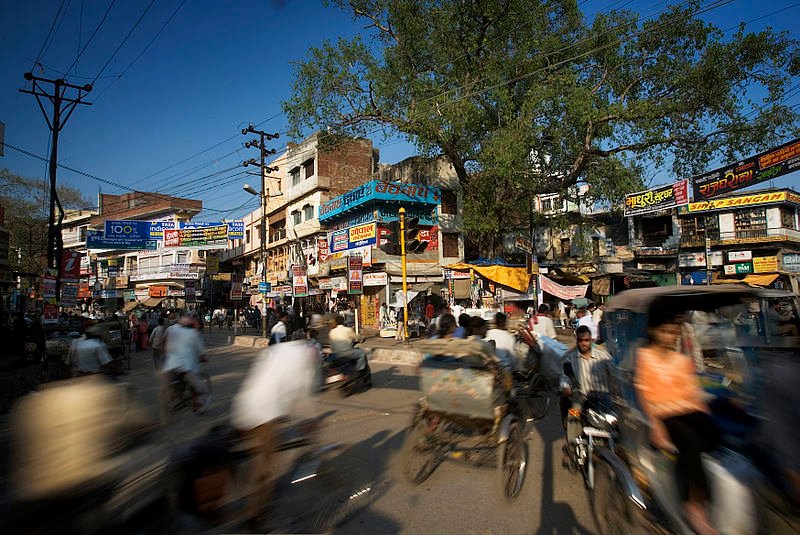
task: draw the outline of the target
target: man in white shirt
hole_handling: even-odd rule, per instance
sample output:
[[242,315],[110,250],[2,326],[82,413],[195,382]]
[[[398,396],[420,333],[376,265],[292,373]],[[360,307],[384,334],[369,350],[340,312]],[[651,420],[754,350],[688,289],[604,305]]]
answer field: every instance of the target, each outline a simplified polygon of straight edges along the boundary
[[366,355],[363,349],[354,346],[360,339],[353,329],[344,325],[344,318],[338,314],[335,319],[337,325],[329,332],[329,338],[332,352],[338,357],[356,360],[356,370],[360,371],[364,369],[366,365]]
[[495,328],[488,330],[485,340],[490,340],[495,342],[495,351],[498,359],[504,367],[511,371],[515,370],[515,338],[511,333],[506,330],[507,316],[503,313],[497,312],[494,319]]
[[539,310],[538,314],[532,317],[529,322],[532,332],[540,336],[546,336],[553,339],[556,339],[556,334],[553,321],[549,316],[549,307],[545,304],[541,304],[538,310]]
[[85,336],[77,340],[71,348],[71,360],[74,370],[75,376],[80,376],[94,374],[98,374],[105,370],[112,359],[102,338],[102,330],[96,326],[92,326],[87,328]]
[[252,488],[245,510],[245,517],[252,522],[256,520],[270,500],[274,486],[273,456],[279,444],[279,419],[286,417],[308,419],[318,416],[317,402],[319,385],[320,355],[315,345],[304,341],[293,341],[272,346],[261,352],[233,401],[231,419],[234,427],[245,432],[253,442],[254,454],[254,470]]
[[165,344],[164,349],[166,358],[163,369],[165,373],[171,372],[184,373],[184,380],[191,385],[197,397],[197,402],[200,407],[199,412],[203,414],[208,408],[212,399],[207,391],[205,385],[199,377],[201,359],[205,352],[205,346],[201,335],[197,328],[198,323],[196,318],[187,315],[181,318],[177,324],[168,328],[165,333]]
[[592,340],[596,340],[598,335],[597,327],[594,322],[591,316],[583,306],[577,312],[578,322],[578,326],[586,326],[591,331]]
[[566,306],[563,301],[559,300],[557,306],[558,306],[560,327],[565,328],[567,325],[567,319],[568,321]]
[[592,312],[592,317],[593,321],[596,326],[599,326],[603,316],[603,311],[604,305],[599,305],[601,306],[596,306]]
[[278,316],[279,320],[272,328],[270,332],[270,345],[277,344],[285,341],[287,336],[287,331],[288,313],[281,311]]
[[465,310],[463,306],[457,303],[455,303],[451,308],[452,313],[454,317],[458,319],[463,313],[464,315],[464,310]]

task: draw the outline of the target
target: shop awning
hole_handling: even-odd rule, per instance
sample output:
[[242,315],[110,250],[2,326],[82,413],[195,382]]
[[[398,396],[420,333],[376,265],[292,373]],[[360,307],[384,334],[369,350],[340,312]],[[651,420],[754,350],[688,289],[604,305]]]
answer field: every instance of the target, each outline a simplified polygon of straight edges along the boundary
[[743,283],[751,286],[766,287],[773,283],[779,276],[779,274],[771,273],[773,274],[751,274],[747,275],[742,279],[716,279],[713,284],[741,284]]
[[140,303],[136,301],[128,301],[130,302],[126,302],[123,308],[123,311],[127,313],[128,312],[129,312],[138,306]]
[[525,267],[512,267],[496,265],[488,266],[480,266],[464,263],[458,263],[453,265],[445,266],[449,269],[459,271],[466,271],[473,270],[482,277],[498,284],[523,292],[528,292],[530,277]]
[[143,300],[140,304],[147,307],[155,307],[159,305],[163,300],[163,298],[157,297],[148,297],[147,299]]

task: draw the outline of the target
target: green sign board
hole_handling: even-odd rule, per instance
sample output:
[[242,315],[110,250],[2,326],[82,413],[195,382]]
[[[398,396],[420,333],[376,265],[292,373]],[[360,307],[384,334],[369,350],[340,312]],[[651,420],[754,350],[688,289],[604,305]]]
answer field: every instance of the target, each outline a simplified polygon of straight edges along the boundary
[[726,274],[750,274],[754,272],[753,266],[752,262],[747,262],[745,263],[739,263],[726,265],[724,269]]

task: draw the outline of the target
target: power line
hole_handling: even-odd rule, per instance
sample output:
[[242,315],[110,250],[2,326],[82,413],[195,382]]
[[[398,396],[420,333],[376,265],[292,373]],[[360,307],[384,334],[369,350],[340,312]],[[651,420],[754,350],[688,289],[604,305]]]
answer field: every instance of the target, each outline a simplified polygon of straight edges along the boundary
[[151,0],[142,13],[121,42],[100,70],[96,77],[93,79],[93,85],[102,74],[114,58],[130,37],[135,30],[139,25],[149,10],[155,2],[155,0]]
[[66,0],[62,0],[59,6],[56,14],[52,22],[48,32],[43,42],[30,70],[33,71],[44,53],[49,40],[54,33],[54,29],[64,6]]
[[94,102],[97,102],[105,93],[108,90],[132,68],[138,61],[149,49],[155,42],[164,30],[170,23],[180,10],[185,4],[187,0],[182,0],[169,17],[148,43],[141,51],[119,74],[114,76],[115,79],[99,93]]
[[77,55],[73,62],[66,71],[68,74],[77,63],[79,59],[83,54],[86,50],[100,29],[103,25],[107,17],[110,12],[116,1],[117,0],[111,0],[109,5],[95,29],[83,47]]

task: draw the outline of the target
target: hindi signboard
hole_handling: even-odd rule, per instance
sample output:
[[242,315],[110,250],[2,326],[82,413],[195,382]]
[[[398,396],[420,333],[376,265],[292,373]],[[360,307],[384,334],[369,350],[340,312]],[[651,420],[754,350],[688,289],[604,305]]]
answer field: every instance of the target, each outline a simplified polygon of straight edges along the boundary
[[363,264],[361,256],[352,256],[348,258],[348,294],[363,294]]
[[244,223],[241,219],[234,221],[230,221],[224,222],[220,221],[210,222],[180,222],[180,229],[191,229],[227,226],[227,236],[229,240],[244,239]]
[[761,257],[753,257],[753,269],[754,273],[767,273],[776,272],[778,269],[778,265],[777,256],[763,256]]
[[231,274],[231,281],[230,300],[238,301],[242,300],[243,293],[242,289],[243,281],[243,275],[239,274]]
[[164,231],[164,247],[179,247],[199,249],[218,249],[227,247],[228,237],[228,225],[212,226],[192,228],[173,229]]
[[675,183],[648,190],[627,195],[625,199],[624,216],[633,216],[671,208],[688,203],[688,180],[682,180]]
[[735,191],[779,177],[800,169],[800,139],[796,139],[780,146],[718,169],[696,176],[692,178],[695,201],[706,200]]
[[185,298],[187,302],[194,302],[196,299],[196,292],[195,281],[189,280],[184,283]]
[[103,231],[91,230],[90,228],[87,232],[86,246],[88,250],[156,250],[158,246],[157,240],[126,237],[106,237]]
[[308,295],[308,280],[306,272],[306,269],[301,266],[296,265],[292,267],[292,279],[293,297],[304,297]]

